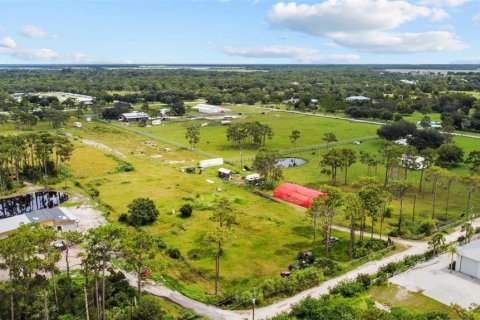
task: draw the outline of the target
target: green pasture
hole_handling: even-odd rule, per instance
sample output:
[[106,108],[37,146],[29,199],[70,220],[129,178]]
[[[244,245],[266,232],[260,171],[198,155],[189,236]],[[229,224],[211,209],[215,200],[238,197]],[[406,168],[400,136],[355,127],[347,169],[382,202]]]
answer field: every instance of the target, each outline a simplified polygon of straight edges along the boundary
[[[258,113],[246,114],[244,119],[234,119],[233,122],[256,121],[271,126],[274,133],[273,139],[266,142],[266,148],[281,150],[296,147],[290,141],[289,136],[293,130],[300,130],[301,136],[297,142],[297,147],[323,144],[322,138],[324,133],[331,132],[335,133],[339,141],[375,135],[378,126],[368,124],[351,122],[343,120],[336,120],[306,115],[302,115],[280,112],[267,112],[266,114]],[[245,155],[252,155],[256,153],[257,149],[250,145],[242,145],[241,149],[234,145],[226,139],[226,134],[227,126],[223,126],[219,124],[220,120],[192,120],[180,122],[173,122],[165,121],[159,126],[154,126],[147,128],[136,128],[143,132],[187,146],[188,144],[185,138],[186,128],[191,125],[205,125],[200,130],[200,141],[195,148],[228,158],[236,158]],[[254,107],[248,109],[257,111]]]
[[[101,142],[127,155],[127,160],[135,166],[135,172],[116,173],[115,169],[118,164],[102,150],[76,142],[77,148],[70,163],[81,185],[85,187],[91,185],[100,191],[100,201],[109,206],[108,219],[112,222],[117,221],[120,214],[126,212],[128,204],[137,197],[148,197],[154,200],[161,214],[156,223],[145,228],[151,234],[160,236],[170,248],[178,248],[191,265],[168,257],[166,253],[160,254],[155,260],[154,271],[162,275],[161,281],[190,295],[201,299],[213,291],[214,264],[215,246],[208,241],[208,232],[215,225],[208,219],[212,214],[211,206],[220,196],[229,198],[238,214],[238,225],[234,227],[234,238],[226,244],[221,264],[221,291],[233,289],[242,290],[258,284],[267,278],[278,277],[280,272],[286,270],[289,264],[296,262],[296,256],[299,251],[310,251],[312,246],[313,229],[303,210],[255,195],[245,188],[216,178],[216,168],[209,168],[203,175],[182,173],[180,167],[197,164],[199,156],[186,150],[176,149],[158,143],[153,147],[141,136],[123,132],[119,129],[103,124],[92,124],[79,129],[72,128],[67,130],[77,136]],[[347,234],[335,231],[333,235],[342,239],[332,247],[332,258],[345,263],[349,261],[347,254]],[[194,206],[193,217],[186,219],[179,217],[179,209],[185,202]]]

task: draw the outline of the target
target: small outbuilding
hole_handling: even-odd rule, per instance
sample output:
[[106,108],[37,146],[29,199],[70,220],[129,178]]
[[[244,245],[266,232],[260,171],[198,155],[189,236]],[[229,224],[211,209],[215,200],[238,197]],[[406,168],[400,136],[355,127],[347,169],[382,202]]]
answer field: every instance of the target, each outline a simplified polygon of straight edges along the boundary
[[232,174],[233,174],[231,170],[223,168],[219,168],[217,172],[218,177],[219,177],[226,180],[230,180],[232,178]]
[[147,121],[149,118],[147,114],[143,112],[132,112],[128,113],[123,113],[121,116],[120,120],[124,122],[129,122],[127,123],[134,122]]
[[347,97],[345,100],[349,102],[363,102],[370,101],[371,99],[367,97],[363,96],[349,96],[351,97]]
[[471,276],[475,278],[480,279],[480,241],[478,240],[461,247],[457,248],[458,256],[456,267],[457,270],[467,275]]
[[320,191],[304,187],[303,186],[291,183],[283,183],[274,190],[274,197],[306,208],[310,208],[312,201],[316,198],[320,196],[327,198],[328,196],[327,194]]

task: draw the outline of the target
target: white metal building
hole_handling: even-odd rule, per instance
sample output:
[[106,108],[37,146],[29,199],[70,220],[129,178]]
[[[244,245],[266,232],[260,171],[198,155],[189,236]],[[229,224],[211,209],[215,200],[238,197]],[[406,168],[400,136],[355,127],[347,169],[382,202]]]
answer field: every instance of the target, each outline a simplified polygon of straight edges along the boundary
[[476,240],[464,246],[457,248],[459,256],[457,261],[456,270],[457,270],[467,275],[480,279],[480,240]]
[[199,104],[191,108],[201,113],[213,114],[218,113],[226,113],[232,111],[229,109],[220,107],[220,106],[209,105],[207,104]]

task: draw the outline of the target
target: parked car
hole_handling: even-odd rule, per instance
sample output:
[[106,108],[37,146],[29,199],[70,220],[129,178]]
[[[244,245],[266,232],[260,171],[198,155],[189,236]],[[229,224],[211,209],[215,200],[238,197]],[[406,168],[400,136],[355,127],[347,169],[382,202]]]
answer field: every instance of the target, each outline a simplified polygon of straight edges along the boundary
[[289,277],[291,274],[291,272],[289,271],[283,271],[280,273],[281,277]]
[[301,269],[301,266],[298,264],[290,264],[288,268],[289,268],[290,271],[295,270]]
[[327,244],[332,244],[339,241],[339,238],[335,237],[330,237],[329,240],[325,239],[322,240],[323,245],[324,244],[329,243]]
[[54,248],[55,248],[61,251],[65,251],[66,249],[66,247],[64,243],[62,242],[56,242],[52,244]]

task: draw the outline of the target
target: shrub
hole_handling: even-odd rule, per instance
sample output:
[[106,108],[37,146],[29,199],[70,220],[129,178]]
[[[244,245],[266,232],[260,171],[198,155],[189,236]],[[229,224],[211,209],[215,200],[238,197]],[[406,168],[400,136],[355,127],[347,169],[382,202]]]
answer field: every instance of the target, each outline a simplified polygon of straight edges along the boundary
[[366,274],[358,274],[355,280],[356,282],[361,283],[364,288],[367,289],[369,288],[372,282],[372,279],[370,275]]
[[314,266],[317,266],[316,267],[324,270],[324,275],[327,276],[332,276],[337,274],[341,272],[342,271],[342,267],[336,261],[322,257],[315,259]]
[[154,240],[158,249],[161,250],[165,249],[166,247],[166,245],[164,241],[161,237],[158,236],[154,238]]
[[359,294],[365,290],[365,288],[362,283],[355,281],[343,281],[329,291],[332,294],[338,294],[344,297],[353,297]]
[[141,226],[152,223],[154,222],[159,214],[159,212],[156,207],[154,202],[148,198],[137,198],[132,201],[128,206],[128,221],[130,225],[137,226]]
[[118,221],[124,223],[128,222],[128,215],[125,213],[123,213],[119,216]]
[[138,306],[134,308],[130,318],[133,320],[160,320],[164,319],[164,312],[159,304],[154,297],[148,296],[144,296]]
[[189,204],[184,204],[180,209],[181,216],[185,218],[190,217],[192,215],[193,209],[191,205]]
[[169,256],[170,257],[174,259],[179,259],[181,256],[181,254],[179,250],[175,248],[169,248],[167,252]]
[[429,219],[422,222],[419,228],[419,232],[422,233],[423,233],[428,236],[430,236],[435,228],[436,226],[436,221],[431,219]]

